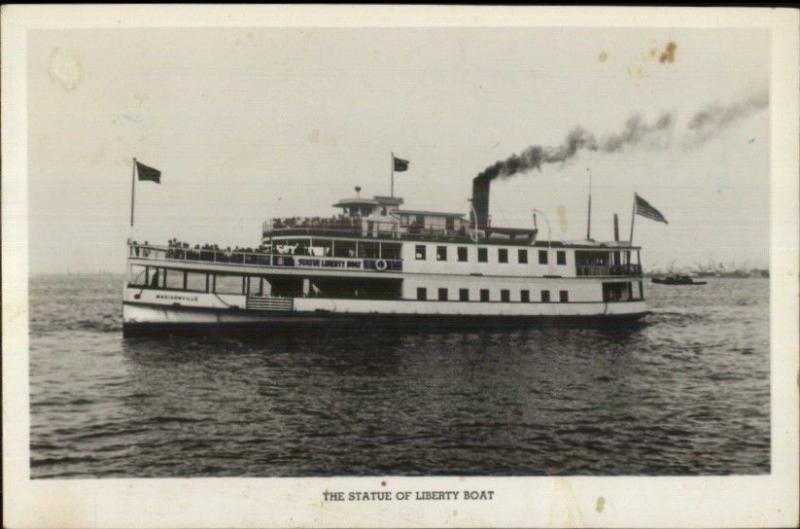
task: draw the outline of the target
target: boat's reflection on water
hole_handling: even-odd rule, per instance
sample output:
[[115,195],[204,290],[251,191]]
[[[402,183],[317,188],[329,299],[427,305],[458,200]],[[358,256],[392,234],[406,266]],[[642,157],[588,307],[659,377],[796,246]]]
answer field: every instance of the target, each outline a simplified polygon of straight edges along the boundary
[[378,352],[396,349],[405,349],[412,344],[450,344],[464,342],[504,343],[509,341],[528,340],[541,344],[553,340],[565,345],[573,342],[601,344],[608,342],[623,344],[627,341],[638,336],[648,325],[648,318],[619,325],[608,324],[582,327],[560,325],[538,327],[522,326],[506,326],[495,328],[484,326],[471,329],[426,326],[417,328],[407,327],[370,329],[368,324],[357,330],[351,326],[298,329],[280,329],[273,331],[260,331],[230,328],[206,329],[187,329],[138,335],[126,338],[123,342],[124,351],[134,355],[147,351],[169,351],[214,348],[221,354],[233,354],[244,349],[248,350],[254,347],[266,351],[285,351],[311,347],[334,353],[347,353],[356,350],[368,349]]
[[477,359],[527,356],[535,363],[552,354],[589,358],[596,354],[623,355],[646,347],[642,331],[647,327],[646,319],[636,324],[623,327],[606,326],[594,328],[578,328],[558,327],[503,329],[480,328],[472,331],[429,328],[422,330],[394,329],[390,332],[365,328],[357,332],[347,328],[308,329],[303,331],[268,333],[217,332],[209,333],[178,333],[131,337],[123,340],[123,352],[133,366],[205,363],[211,363],[237,370],[243,366],[236,361],[238,357],[249,363],[259,358],[268,364],[277,360],[282,366],[325,364],[329,358],[337,365],[382,365],[386,368],[396,362],[419,362],[423,357],[447,355],[451,362],[469,362]]
[[[481,473],[492,471],[503,474],[516,473],[515,459],[539,452],[538,443],[555,448],[560,424],[569,413],[598,413],[606,417],[627,387],[635,385],[636,362],[632,352],[643,348],[642,334],[635,330],[612,330],[548,328],[498,331],[407,333],[373,332],[367,329],[359,333],[312,332],[266,337],[244,336],[172,336],[126,339],[124,346],[129,378],[136,392],[152,397],[137,404],[141,416],[189,417],[197,421],[189,427],[163,430],[165,435],[179,440],[188,435],[214,440],[225,431],[239,433],[224,436],[226,451],[257,459],[252,471],[259,475],[414,474]],[[485,446],[503,447],[487,455]]]

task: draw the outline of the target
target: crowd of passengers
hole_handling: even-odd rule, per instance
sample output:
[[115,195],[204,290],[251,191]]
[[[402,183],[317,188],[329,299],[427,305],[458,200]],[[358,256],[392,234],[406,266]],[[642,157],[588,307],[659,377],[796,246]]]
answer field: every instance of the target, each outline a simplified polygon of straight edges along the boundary
[[[330,256],[330,248],[316,247],[311,248],[297,244],[293,245],[275,245],[275,251],[271,253],[269,247],[263,244],[255,248],[235,246],[222,248],[216,244],[198,244],[192,245],[175,238],[169,240],[165,254],[165,258],[180,259],[237,262],[260,262],[259,258],[268,256],[272,253],[283,255],[308,256]],[[139,243],[135,240],[130,242],[132,255],[137,256],[149,257],[156,248],[149,246],[149,242]],[[351,258],[353,254],[351,249],[350,254]]]
[[291,228],[350,228],[356,225],[356,220],[341,214],[333,217],[300,217],[274,218],[272,221],[274,229]]

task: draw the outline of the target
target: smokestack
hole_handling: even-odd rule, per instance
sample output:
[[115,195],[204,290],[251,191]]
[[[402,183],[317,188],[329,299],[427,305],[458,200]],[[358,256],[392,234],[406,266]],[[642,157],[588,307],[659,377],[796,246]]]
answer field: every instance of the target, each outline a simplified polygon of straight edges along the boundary
[[478,228],[484,228],[489,226],[489,203],[491,180],[487,178],[476,177],[473,181],[473,188],[472,203],[477,217],[476,221]]
[[614,237],[614,241],[619,241],[619,227],[618,216],[615,212],[613,216]]

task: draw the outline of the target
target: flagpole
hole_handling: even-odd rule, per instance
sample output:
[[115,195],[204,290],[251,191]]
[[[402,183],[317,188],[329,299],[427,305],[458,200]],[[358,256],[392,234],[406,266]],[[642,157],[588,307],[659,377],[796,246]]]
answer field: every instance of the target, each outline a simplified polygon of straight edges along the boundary
[[135,156],[132,160],[132,182],[131,201],[131,205],[130,226],[133,227],[134,225],[134,210],[135,188],[136,161]]
[[390,154],[390,169],[391,173],[390,184],[390,195],[393,199],[394,195],[394,154],[392,151]]
[[591,228],[592,194],[592,173],[590,168],[586,168],[589,174],[589,189],[588,204],[587,227],[587,240],[591,240],[591,234],[590,236]]
[[636,194],[634,194],[634,198],[632,210],[631,228],[630,231],[629,245],[633,246],[632,245],[634,229],[634,225],[636,208]]

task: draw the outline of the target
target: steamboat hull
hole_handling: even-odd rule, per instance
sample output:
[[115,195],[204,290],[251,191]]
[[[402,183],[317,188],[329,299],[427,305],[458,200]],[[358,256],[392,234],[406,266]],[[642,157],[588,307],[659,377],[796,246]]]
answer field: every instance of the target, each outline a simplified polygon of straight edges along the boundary
[[288,333],[345,332],[369,330],[408,332],[447,332],[451,331],[516,329],[554,327],[604,328],[624,330],[639,326],[649,310],[626,302],[624,309],[611,304],[580,304],[572,314],[520,313],[519,307],[495,307],[496,314],[451,314],[438,312],[420,313],[399,312],[385,313],[371,311],[339,312],[323,309],[304,311],[252,311],[229,308],[225,309],[181,306],[165,306],[154,304],[125,302],[123,332],[126,337],[166,334],[238,334],[267,336]]

